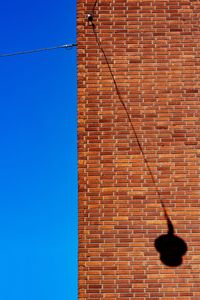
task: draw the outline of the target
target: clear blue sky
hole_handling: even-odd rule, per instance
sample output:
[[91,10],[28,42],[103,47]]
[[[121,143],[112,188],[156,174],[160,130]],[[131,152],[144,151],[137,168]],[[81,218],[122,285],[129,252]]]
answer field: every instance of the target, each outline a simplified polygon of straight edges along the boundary
[[[72,300],[77,299],[77,163],[76,138],[76,49],[69,50],[63,49],[35,54],[4,58],[0,58],[0,229],[0,300]],[[0,53],[32,49],[76,42],[76,0],[62,0],[58,1],[36,0],[7,0],[1,2],[0,19]]]

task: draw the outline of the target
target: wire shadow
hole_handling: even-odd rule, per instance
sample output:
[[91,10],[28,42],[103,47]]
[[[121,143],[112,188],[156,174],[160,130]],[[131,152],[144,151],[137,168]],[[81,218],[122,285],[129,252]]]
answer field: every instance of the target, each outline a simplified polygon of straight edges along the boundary
[[[124,109],[132,129],[145,164],[147,168],[152,181],[154,185],[162,208],[164,213],[164,216],[166,220],[168,229],[168,233],[160,236],[155,239],[154,245],[156,249],[160,254],[160,258],[161,262],[167,266],[174,267],[180,266],[182,263],[182,257],[187,251],[187,245],[185,241],[181,238],[174,234],[174,227],[167,212],[165,205],[162,199],[160,191],[158,187],[152,171],[141,144],[137,133],[127,108],[123,100],[111,67],[108,60],[107,56],[102,46],[97,34],[95,25],[93,22],[93,14],[87,17],[91,17],[90,24],[92,26],[93,32],[95,36],[97,44],[103,55],[109,70],[112,79],[114,84],[117,95]],[[97,0],[94,6],[95,7]]]

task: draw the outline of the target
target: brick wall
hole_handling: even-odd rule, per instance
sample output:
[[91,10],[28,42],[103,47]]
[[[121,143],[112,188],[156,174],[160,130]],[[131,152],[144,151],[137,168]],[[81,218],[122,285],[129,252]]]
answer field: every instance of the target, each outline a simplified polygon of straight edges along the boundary
[[[93,8],[95,0],[77,0],[78,64],[78,116],[79,192],[79,299],[113,299],[200,299],[200,188],[199,184],[200,126],[200,106],[199,102],[200,90],[200,1],[178,0],[148,0],[144,1],[128,0],[99,0]],[[188,250],[180,266],[168,266],[162,262],[154,244],[156,238],[168,232],[167,224],[160,200],[164,203],[169,217],[174,226],[175,234],[183,239],[187,244]],[[88,24],[86,15],[93,10],[95,27]]]

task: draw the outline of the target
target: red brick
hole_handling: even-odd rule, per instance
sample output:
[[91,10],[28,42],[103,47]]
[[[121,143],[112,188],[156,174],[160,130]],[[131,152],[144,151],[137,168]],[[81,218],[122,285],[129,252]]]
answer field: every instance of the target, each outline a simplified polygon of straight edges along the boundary
[[[87,14],[92,11],[95,0],[77,0],[78,62],[78,119],[79,193],[79,300],[96,299],[190,299],[200,299],[200,269],[200,237],[199,233],[200,219],[199,199],[200,191],[199,179],[200,107],[199,101],[200,87],[199,21],[200,1],[184,0],[177,1],[173,0],[98,0],[94,10],[94,21],[97,37],[101,44],[101,50],[98,44],[92,28],[87,21]],[[160,261],[158,252],[154,249],[154,240],[160,235],[167,232],[167,226],[157,192],[157,188],[161,196],[174,225],[176,233],[186,241],[189,249],[183,260],[182,265],[176,268],[167,267]],[[141,145],[157,186],[155,187],[137,142],[138,138]],[[137,133],[137,139],[133,130],[132,125]],[[126,112],[122,100],[126,107]]]

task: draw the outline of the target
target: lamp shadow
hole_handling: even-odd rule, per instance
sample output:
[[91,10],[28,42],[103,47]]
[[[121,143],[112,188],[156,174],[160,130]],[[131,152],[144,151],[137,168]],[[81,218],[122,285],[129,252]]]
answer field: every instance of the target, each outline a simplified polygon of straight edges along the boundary
[[166,265],[172,267],[176,267],[182,264],[182,257],[187,251],[187,245],[185,241],[176,235],[174,233],[174,228],[172,223],[168,216],[158,188],[149,164],[147,160],[141,144],[136,130],[132,121],[128,110],[119,90],[118,85],[113,72],[106,54],[101,44],[101,42],[96,31],[96,27],[93,21],[93,16],[95,7],[98,2],[99,1],[95,1],[92,14],[88,14],[88,24],[92,27],[98,46],[101,51],[103,55],[107,65],[115,87],[116,92],[121,103],[126,113],[129,122],[131,126],[137,142],[139,148],[144,160],[146,166],[148,170],[151,177],[152,181],[156,188],[157,193],[159,197],[167,222],[168,228],[168,233],[160,236],[156,239],[154,244],[156,249],[160,254],[160,260]]
[[181,238],[174,234],[174,228],[172,223],[169,218],[167,218],[168,232],[169,233],[160,236],[156,239],[154,244],[156,249],[160,254],[160,258],[161,262],[167,266],[172,267],[176,267],[181,265],[182,263],[182,257],[187,251],[187,245],[185,241]]

